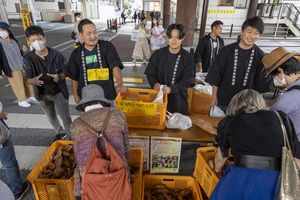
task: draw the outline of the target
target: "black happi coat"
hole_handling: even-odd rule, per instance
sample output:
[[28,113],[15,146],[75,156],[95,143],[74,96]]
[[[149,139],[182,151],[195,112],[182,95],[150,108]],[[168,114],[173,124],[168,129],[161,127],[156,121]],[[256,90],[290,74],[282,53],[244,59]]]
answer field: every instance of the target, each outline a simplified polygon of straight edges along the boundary
[[182,48],[179,53],[181,56],[177,70],[175,78],[175,83],[171,86],[171,80],[173,76],[174,67],[170,70],[167,61],[169,50],[169,46],[167,46],[158,50],[154,52],[150,59],[147,67],[145,73],[147,76],[148,81],[152,89],[156,83],[160,83],[160,84],[169,86],[171,88],[171,92],[168,96],[168,103],[167,110],[172,113],[177,112],[186,115],[188,114],[187,89],[195,85],[195,75],[194,60],[192,56],[188,52]]
[[[114,85],[113,76],[113,69],[114,67],[118,67],[122,70],[124,67],[118,54],[116,49],[112,43],[108,41],[99,40],[98,42],[100,47],[101,56],[101,60],[103,65],[103,68],[109,68],[109,80],[105,80],[101,81],[101,86],[103,89],[105,94],[105,98],[109,100],[115,100],[116,96],[116,93]],[[67,76],[71,78],[71,79],[79,82],[78,92],[79,96],[81,96],[81,92],[83,87],[85,86],[84,79],[84,74],[82,64],[81,52],[84,50],[84,44],[81,44],[79,47],[74,50],[73,51],[69,59]]]
[[243,82],[245,78],[246,69],[249,63],[250,57],[246,60],[244,66],[237,66],[236,77],[236,81],[235,85],[232,85],[234,65],[234,59],[235,51],[238,47],[238,42],[231,44],[224,47],[217,56],[216,59],[211,67],[209,72],[205,81],[213,85],[218,87],[217,97],[219,105],[227,106],[234,95],[241,91],[245,89],[253,89],[261,93],[272,91],[275,89],[274,84],[272,77],[265,78],[266,74],[266,70],[262,62],[262,59],[265,55],[263,51],[258,47],[254,44],[253,49],[254,47],[255,52],[252,65],[248,77],[247,82],[245,86],[243,86]]
[[[197,48],[194,55],[195,63],[201,62],[202,64],[202,66],[203,72],[207,72],[211,65],[211,48],[210,35],[208,34],[209,35],[205,35],[199,42],[197,46]],[[217,35],[218,42],[219,41],[218,46],[219,44],[219,53],[224,46],[224,42],[222,38],[218,36]]]

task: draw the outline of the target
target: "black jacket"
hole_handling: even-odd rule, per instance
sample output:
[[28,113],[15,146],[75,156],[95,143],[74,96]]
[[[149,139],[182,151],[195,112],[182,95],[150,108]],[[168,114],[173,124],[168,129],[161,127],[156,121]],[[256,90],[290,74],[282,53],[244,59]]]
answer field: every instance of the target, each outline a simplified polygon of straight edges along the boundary
[[[211,51],[210,35],[208,34],[209,35],[205,35],[199,42],[197,46],[197,48],[194,55],[195,63],[201,62],[202,64],[202,66],[203,72],[207,72],[209,68],[212,63],[210,63]],[[217,37],[217,38],[219,42],[219,53],[224,46],[224,42],[222,38],[218,36]]]
[[[66,74],[66,61],[62,54],[59,52],[55,50],[48,47],[47,46],[48,52],[48,56],[47,54],[46,58],[51,64],[51,71],[48,73],[55,74],[59,74],[61,73]],[[26,80],[26,83],[28,79],[33,78],[39,75],[35,66],[35,60],[37,55],[35,54],[35,50],[33,50],[25,55],[24,58],[25,82]],[[67,86],[65,80],[60,80],[58,83],[59,88],[62,93],[64,97],[64,98],[68,100],[69,95]],[[40,101],[40,98],[38,86],[34,85],[33,84],[34,94],[36,99]]]
[[[2,75],[2,71],[4,72],[7,77],[12,77],[10,69],[9,64],[6,57],[2,44],[0,44],[0,75]],[[10,38],[16,41],[18,45],[19,45],[18,41],[14,38],[12,34],[10,34]],[[23,51],[19,50],[21,51],[21,55],[23,55]]]
[[172,74],[167,68],[167,59],[169,51],[169,45],[156,51],[152,54],[145,72],[146,76],[152,89],[156,83],[160,83],[160,84],[169,86],[171,88],[171,92],[168,96],[168,103],[167,107],[168,111],[172,113],[177,112],[186,115],[188,114],[187,89],[195,85],[195,70],[193,61],[193,57],[185,50],[181,47],[180,53],[182,57],[180,59],[175,79],[175,84],[171,86],[171,83],[167,80],[171,80]]

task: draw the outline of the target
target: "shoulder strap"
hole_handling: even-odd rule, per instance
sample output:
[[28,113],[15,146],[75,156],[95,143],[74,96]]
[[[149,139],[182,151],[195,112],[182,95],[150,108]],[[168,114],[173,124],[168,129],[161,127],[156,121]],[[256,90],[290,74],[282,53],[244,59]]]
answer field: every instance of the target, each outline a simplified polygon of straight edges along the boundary
[[298,90],[300,90],[300,85],[296,85],[291,87],[286,91],[288,92],[295,89]]
[[274,111],[278,118],[280,122],[283,134],[284,144],[285,147],[288,147],[289,150],[291,150],[290,143],[289,145],[289,140],[287,134],[286,128],[280,115],[277,111]]
[[103,134],[108,124],[109,120],[110,117],[112,113],[112,109],[109,109],[109,110],[106,116],[105,120],[103,124],[100,132],[98,132],[83,120],[79,117],[78,116],[79,123],[80,123],[85,127],[92,133],[96,135],[98,136],[96,137],[100,137],[104,135],[101,134]]

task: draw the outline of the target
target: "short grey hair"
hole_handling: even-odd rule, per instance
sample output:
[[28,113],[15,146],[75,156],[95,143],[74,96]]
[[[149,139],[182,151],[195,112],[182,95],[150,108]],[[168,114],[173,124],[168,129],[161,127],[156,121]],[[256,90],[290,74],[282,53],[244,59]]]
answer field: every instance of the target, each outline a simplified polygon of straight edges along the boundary
[[228,106],[226,112],[226,114],[230,116],[234,116],[237,112],[241,110],[245,110],[245,112],[256,112],[260,110],[267,110],[267,106],[265,101],[261,95],[261,94],[254,90],[250,89],[245,89],[240,92],[233,97]]

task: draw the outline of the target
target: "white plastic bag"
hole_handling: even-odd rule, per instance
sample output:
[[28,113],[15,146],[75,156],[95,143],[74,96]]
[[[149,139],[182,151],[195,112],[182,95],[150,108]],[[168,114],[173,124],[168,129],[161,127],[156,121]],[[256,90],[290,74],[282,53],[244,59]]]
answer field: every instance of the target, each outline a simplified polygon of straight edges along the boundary
[[157,96],[153,102],[151,103],[163,103],[163,93],[162,88],[166,85],[160,85],[160,90]]
[[131,35],[131,41],[135,41],[135,42],[139,40],[139,30],[137,30],[133,29]]
[[173,113],[173,114],[167,111],[167,115],[168,121],[166,121],[166,127],[170,129],[175,129],[186,130],[192,127],[192,122],[190,118],[179,113]]
[[196,90],[205,94],[212,95],[212,86],[207,83],[204,82],[204,85],[200,84],[195,85],[194,87]]
[[204,82],[205,82],[205,80],[207,76],[208,73],[206,72],[197,72],[196,75],[196,79],[201,81]]
[[226,115],[223,110],[222,110],[217,106],[213,107],[211,107],[209,112],[209,116],[212,117],[225,117]]

